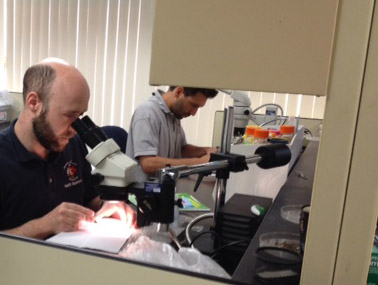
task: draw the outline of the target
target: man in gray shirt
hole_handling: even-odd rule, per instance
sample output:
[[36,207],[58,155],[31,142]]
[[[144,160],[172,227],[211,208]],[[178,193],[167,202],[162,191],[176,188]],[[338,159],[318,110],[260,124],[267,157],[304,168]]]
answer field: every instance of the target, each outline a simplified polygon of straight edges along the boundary
[[155,175],[156,171],[167,166],[190,165],[198,164],[208,162],[210,157],[210,153],[216,152],[216,148],[194,146],[186,142],[185,135],[180,123],[180,119],[190,116],[194,116],[199,108],[204,106],[208,98],[214,98],[218,92],[213,89],[206,89],[190,88],[179,86],[171,86],[167,92],[159,90],[153,93],[153,96],[145,102],[138,106],[133,115],[128,136],[126,154],[139,161],[139,168],[137,176],[137,180],[141,182],[145,181],[150,177]]

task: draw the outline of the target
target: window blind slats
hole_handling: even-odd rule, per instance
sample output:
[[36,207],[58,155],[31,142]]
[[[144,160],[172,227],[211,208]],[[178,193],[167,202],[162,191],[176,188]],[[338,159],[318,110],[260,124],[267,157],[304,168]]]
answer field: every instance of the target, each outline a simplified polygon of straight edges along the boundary
[[313,107],[312,109],[313,101],[313,96],[308,96],[304,95],[302,96],[301,109],[300,116],[303,117],[311,118],[312,116],[312,111]]
[[56,28],[60,30],[53,29],[52,32],[60,31],[56,34],[58,34],[57,44],[54,50],[58,50],[58,57],[60,57],[64,59],[69,62],[72,62],[72,58],[69,57],[69,53],[68,50],[70,46],[69,42],[70,42],[68,35],[73,32],[72,31],[68,31],[69,27],[68,23],[69,21],[68,6],[68,0],[59,0],[58,11],[58,21],[57,21],[59,26]]
[[[128,29],[126,37],[125,56],[125,62],[123,90],[124,92],[123,108],[123,112],[125,112],[124,120],[127,121],[126,123],[127,129],[130,122],[128,121],[129,117],[127,114],[131,114],[135,108],[134,87],[134,74],[136,62],[136,58],[137,52],[136,53],[137,41],[137,34],[132,31],[138,30],[139,24],[138,25],[139,13],[139,1],[132,0],[129,1],[128,14]],[[144,96],[140,94],[139,96]]]
[[[60,36],[60,28],[59,30],[60,25],[59,20],[60,22],[59,14],[60,16],[60,1],[53,0],[49,0],[49,24],[48,53],[47,57],[59,57],[60,55],[60,46],[59,42]],[[66,58],[61,57],[64,59]]]
[[[270,103],[274,103],[275,101],[275,95],[276,94],[272,93],[263,92],[262,96],[261,97],[261,105],[264,104]],[[259,109],[257,113],[261,114],[265,114],[265,108]],[[253,105],[253,109],[254,109],[260,105]]]
[[77,17],[78,9],[77,0],[69,0],[66,7],[67,9],[67,21],[66,25],[67,27],[65,37],[65,42],[66,43],[62,42],[62,46],[66,49],[66,57],[70,63],[74,64],[75,62],[76,57],[77,31]]
[[104,3],[103,24],[104,26],[102,30],[103,34],[98,36],[97,41],[101,49],[99,51],[99,56],[101,56],[102,64],[103,68],[98,70],[102,82],[100,91],[98,95],[100,99],[98,106],[95,107],[101,114],[99,122],[102,126],[106,123],[105,118],[108,113],[108,110],[111,104],[111,88],[109,89],[113,76],[113,70],[111,62],[114,60],[114,53],[111,47],[108,43],[108,41],[112,41],[113,39],[109,37],[114,28],[115,27],[111,26],[113,17],[111,6],[111,1],[103,1]]
[[76,29],[77,31],[76,36],[75,59],[75,63],[74,61],[75,66],[83,66],[82,73],[86,75],[88,71],[88,68],[86,62],[87,61],[86,56],[89,51],[87,46],[88,34],[87,30],[88,26],[88,0],[79,0],[77,6],[78,6],[76,24],[77,25]]
[[[29,66],[47,57],[58,57],[76,65],[86,78],[91,90],[91,97],[88,108],[88,114],[99,125],[115,124],[128,130],[133,112],[137,106],[148,98],[157,87],[149,86],[149,72],[154,4],[154,0],[1,0],[1,15],[6,14],[6,21],[1,20],[0,27],[1,32],[6,27],[6,40],[3,34],[0,57],[6,58],[6,69],[8,77],[8,90],[22,92],[22,78],[25,71]],[[297,96],[289,94],[257,92],[248,92],[253,109],[264,103],[277,103],[283,107],[286,115],[296,115],[299,110],[301,116],[323,118],[325,97]],[[225,106],[233,106],[233,101],[230,96],[220,93],[216,98],[209,100],[205,107],[199,110],[197,116],[183,120],[183,126],[186,132],[188,142],[200,145],[210,145],[213,131],[214,115],[217,110],[223,110]],[[264,108],[258,112],[265,113]]]
[[92,117],[95,119],[98,124],[102,125],[104,119],[103,108],[104,101],[103,94],[105,86],[105,81],[104,76],[108,73],[106,62],[106,50],[107,46],[105,42],[107,34],[107,7],[108,1],[95,1],[96,5],[96,13],[92,16],[95,16],[94,22],[96,26],[96,36],[95,41],[96,53],[95,57],[96,65],[95,73],[94,90],[95,94],[94,95],[93,113]]
[[[13,8],[16,10],[13,16],[13,21],[14,25],[13,30],[15,34],[14,37],[14,44],[12,50],[8,50],[8,59],[14,52],[13,63],[14,70],[13,73],[13,86],[14,90],[21,90],[21,82],[23,74],[22,62],[23,62],[21,52],[23,48],[23,41],[24,41],[22,32],[23,30],[23,23],[24,19],[22,2],[21,4],[20,1],[15,1]],[[17,21],[18,19],[22,19],[21,21]],[[28,53],[28,50],[25,51]],[[9,33],[9,28],[8,31]]]
[[115,116],[113,116],[118,110],[116,112],[116,100],[117,96],[116,91],[117,91],[116,86],[116,79],[119,77],[120,71],[117,65],[119,61],[119,37],[120,7],[120,0],[113,2],[113,8],[115,8],[114,12],[113,22],[114,29],[113,33],[108,38],[112,37],[112,41],[116,42],[113,48],[114,52],[114,56],[113,61],[110,61],[113,74],[113,76],[110,83],[109,90],[110,103],[109,114],[104,117],[108,118],[109,125],[114,125],[115,120]]
[[314,101],[313,114],[312,118],[318,118],[323,119],[325,109],[326,101],[326,97],[314,97]]
[[[28,3],[23,3],[22,8],[22,25],[21,27],[22,31],[21,48],[24,52],[21,53],[21,66],[26,66],[30,65],[31,59],[30,55],[31,45],[31,26],[32,21],[31,12],[31,2],[26,2]],[[21,78],[23,74],[20,74]],[[22,73],[22,69],[21,72]]]
[[[86,42],[86,46],[84,50],[79,52],[85,60],[82,70],[80,65],[77,66],[83,73],[87,80],[91,90],[91,97],[88,108],[88,115],[92,117],[95,121],[94,114],[94,105],[96,102],[96,93],[97,91],[95,87],[96,76],[97,62],[96,54],[97,50],[96,43],[96,33],[91,30],[97,30],[96,23],[96,1],[87,0],[89,1],[85,1],[87,5],[83,6],[83,10],[86,9],[86,26],[85,33],[79,38],[85,38]],[[81,57],[79,57],[77,62],[79,62]]]
[[114,104],[114,108],[113,123],[128,129],[128,125],[125,125],[125,113],[123,109],[126,101],[126,92],[124,88],[125,86],[126,77],[125,76],[127,68],[127,42],[128,38],[129,26],[130,1],[120,1],[119,4],[118,34],[118,43],[117,60],[115,63],[115,71],[117,75],[113,78],[114,82],[113,91]]
[[5,2],[0,2],[0,90],[6,89],[8,88],[6,71],[5,69],[6,61],[7,49],[6,51],[7,43],[7,33],[6,29],[7,17],[7,2],[3,1]]
[[298,99],[299,101],[298,95],[286,94],[287,102],[285,114],[288,116],[295,116],[297,112],[297,105]]
[[48,18],[49,10],[49,2],[47,1],[40,1],[39,5],[40,5],[39,9],[41,9],[36,17],[39,26],[37,26],[39,36],[35,38],[38,43],[38,55],[35,57],[33,62],[39,60],[44,56],[48,54],[48,43],[49,21],[49,16]]
[[[146,98],[150,97],[155,88],[148,85],[149,80],[150,60],[152,35],[153,15],[154,7],[153,5],[154,1],[139,0],[138,33],[138,39],[136,43],[136,56],[137,60],[134,69],[133,96],[135,99],[133,106],[133,110],[141,103],[146,100]],[[128,121],[127,126],[131,123]]]
[[216,110],[213,109],[212,99],[210,99],[203,108],[199,109],[198,114],[199,112],[199,116],[194,116],[198,118],[197,119],[196,125],[194,125],[196,130],[196,138],[197,144],[207,146],[205,145],[209,145],[208,140],[208,136],[212,137],[214,121],[214,115]]
[[[285,112],[286,94],[280,93],[276,93],[275,102],[273,102],[281,106]],[[278,111],[278,114],[281,115],[280,111]],[[285,114],[287,113],[283,113]]]

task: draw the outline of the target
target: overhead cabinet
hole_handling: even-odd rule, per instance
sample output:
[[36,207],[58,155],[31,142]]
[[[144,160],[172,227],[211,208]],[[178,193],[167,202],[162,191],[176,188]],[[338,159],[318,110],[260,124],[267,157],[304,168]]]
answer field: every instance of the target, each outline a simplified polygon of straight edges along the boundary
[[320,0],[316,1],[304,0],[272,0],[268,1],[254,0],[239,0],[235,1],[225,0],[157,0],[154,24],[150,80],[151,85],[174,85],[288,93],[316,95],[326,95],[338,0]]

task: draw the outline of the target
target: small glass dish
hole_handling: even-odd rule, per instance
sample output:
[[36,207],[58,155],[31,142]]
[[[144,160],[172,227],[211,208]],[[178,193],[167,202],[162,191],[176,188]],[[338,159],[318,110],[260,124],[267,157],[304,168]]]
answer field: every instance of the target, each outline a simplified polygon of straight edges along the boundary
[[290,222],[295,224],[299,224],[300,219],[300,215],[303,205],[288,205],[281,207],[281,217],[286,220]]
[[295,234],[282,232],[269,232],[271,233],[267,233],[260,235],[259,240],[259,246],[262,247],[273,247],[282,248],[293,251],[299,253],[300,251],[300,238],[299,234]]

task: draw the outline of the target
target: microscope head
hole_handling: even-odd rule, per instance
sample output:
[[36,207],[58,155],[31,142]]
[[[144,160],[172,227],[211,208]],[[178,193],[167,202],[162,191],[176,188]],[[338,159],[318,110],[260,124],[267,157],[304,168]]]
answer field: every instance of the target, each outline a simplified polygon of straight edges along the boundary
[[98,126],[94,124],[92,120],[87,115],[81,119],[77,119],[72,125],[83,141],[90,149],[86,157],[87,161],[95,168],[92,172],[95,182],[100,193],[100,197],[104,200],[119,200],[128,201],[128,192],[126,187],[135,181],[135,177],[138,167],[137,162],[125,155],[120,149],[113,139],[109,139]]

